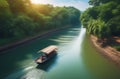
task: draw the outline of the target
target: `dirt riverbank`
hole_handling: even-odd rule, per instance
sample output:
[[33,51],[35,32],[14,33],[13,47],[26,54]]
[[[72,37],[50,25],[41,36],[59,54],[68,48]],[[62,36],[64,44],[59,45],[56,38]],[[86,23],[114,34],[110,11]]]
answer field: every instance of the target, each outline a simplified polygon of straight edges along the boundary
[[[97,40],[98,38],[92,35],[90,35],[90,39],[93,45],[100,53],[102,55],[114,63],[118,66],[120,67],[120,51],[118,51],[114,48],[109,45],[104,46],[106,47],[101,47],[101,42],[98,42]],[[117,41],[118,41],[118,40],[117,39]]]

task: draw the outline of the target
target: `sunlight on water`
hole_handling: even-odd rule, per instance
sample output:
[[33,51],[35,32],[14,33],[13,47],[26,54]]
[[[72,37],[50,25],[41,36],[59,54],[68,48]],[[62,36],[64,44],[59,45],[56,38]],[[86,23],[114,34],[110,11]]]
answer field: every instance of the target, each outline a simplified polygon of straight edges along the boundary
[[25,71],[29,70],[35,67],[33,66],[31,66],[26,68],[23,70]]
[[82,50],[81,45],[83,40],[85,36],[86,30],[85,28],[81,28],[81,30],[78,37],[76,38],[70,46],[72,46],[71,49],[72,47],[73,51],[75,51],[79,53],[80,51],[81,48]]
[[[72,39],[70,38],[71,40],[64,39],[63,41],[67,41],[69,43],[67,44],[61,43],[59,46],[58,55],[57,64],[56,68],[55,66],[52,70],[49,71],[51,72],[48,72],[47,79],[67,79],[72,78],[70,79],[77,78],[83,78],[85,77],[86,79],[86,76],[84,76],[84,73],[86,73],[86,71],[83,66],[82,60],[80,55],[82,47],[81,45],[83,40],[84,40],[85,32],[86,34],[86,29],[84,28],[75,28],[70,31],[68,32],[71,33],[72,31],[72,34],[68,34],[67,37],[69,37],[68,35],[72,36],[73,34],[73,38]],[[75,31],[77,32],[77,36],[76,37]],[[78,72],[77,73],[77,74],[74,73]],[[59,37],[58,39],[60,39]],[[82,70],[82,74],[81,72]],[[54,77],[53,75],[54,73]],[[64,36],[65,38],[65,35]]]
[[[97,78],[92,78],[97,75],[94,74],[92,75],[90,74],[93,73],[100,74],[100,75],[101,79],[102,79],[104,78],[101,75],[105,74],[105,79],[109,79],[111,78],[108,78],[109,73],[113,76],[111,77],[117,77],[112,79],[120,79],[117,71],[117,68],[113,66],[101,56],[98,54],[97,53],[95,49],[93,48],[92,47],[88,40],[85,36],[86,32],[86,29],[81,27],[73,27],[75,28],[71,28],[63,30],[62,31],[47,37],[41,39],[37,39],[30,43],[29,43],[19,46],[15,49],[11,50],[12,51],[7,53],[10,53],[2,56],[1,60],[4,60],[5,63],[1,64],[1,71],[3,71],[7,73],[2,73],[3,77],[2,79],[4,78],[7,79],[99,79],[98,75]],[[39,65],[34,62],[35,59],[39,56],[37,53],[37,51],[49,45],[57,45],[58,47],[58,49],[57,56],[54,57],[50,59],[51,60],[45,63],[46,64]],[[103,71],[108,71],[110,70],[111,72],[107,73]],[[4,58],[8,58],[5,60],[4,59]],[[90,63],[94,61],[94,63]],[[99,62],[97,61],[101,61],[101,63]],[[116,75],[117,72],[118,74]],[[8,65],[9,63],[9,67]],[[114,72],[114,76],[113,74]]]
[[76,41],[76,43],[79,42],[80,46],[85,36],[86,30],[85,28],[81,28],[80,34],[79,35]]

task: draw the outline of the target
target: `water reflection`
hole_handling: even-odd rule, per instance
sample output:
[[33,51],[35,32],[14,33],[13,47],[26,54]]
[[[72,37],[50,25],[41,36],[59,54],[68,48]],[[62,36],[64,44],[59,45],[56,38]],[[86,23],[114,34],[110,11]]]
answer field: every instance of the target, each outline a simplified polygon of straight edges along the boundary
[[[101,57],[99,57],[98,53],[97,55],[95,49],[91,47],[88,40],[85,40],[89,38],[86,38],[84,39],[85,34],[85,30],[83,27],[80,31],[80,28],[70,28],[61,31],[57,33],[52,34],[47,37],[40,38],[30,42],[23,45],[18,46],[15,48],[5,52],[7,52],[7,54],[1,55],[0,58],[0,63],[1,61],[0,68],[1,72],[0,73],[0,79],[2,79],[7,76],[9,76],[5,79],[99,79],[98,77],[96,78],[90,78],[91,76],[89,75],[93,74],[95,77],[96,73],[99,75],[101,74],[106,76],[106,79],[120,79],[118,76],[119,76],[119,72],[115,71],[117,70],[117,68],[113,66],[107,61]],[[47,62],[43,64],[37,65],[34,61],[38,56],[38,54],[36,52],[50,45],[57,45],[59,49],[58,50],[58,54],[54,58]],[[110,76],[111,77],[107,77],[109,74]],[[114,74],[114,76],[112,76],[110,75]],[[103,63],[106,62],[108,63]],[[111,78],[114,77],[116,78]],[[4,63],[3,61],[4,59]],[[9,63],[9,67],[8,65]],[[105,73],[104,71],[105,69]]]
[[120,69],[116,67],[113,63],[107,60],[103,57],[100,55],[102,54],[100,54],[95,50],[93,46],[90,45],[92,44],[90,44],[88,39],[90,38],[86,37],[85,36],[85,40],[83,42],[84,44],[82,50],[83,48],[82,52],[83,51],[81,58],[82,56],[84,66],[85,66],[88,71],[88,73],[89,71],[91,75],[95,77],[94,79],[120,79]]
[[[87,29],[83,28],[80,30],[78,28],[74,30],[78,31],[79,30],[79,32],[77,32],[77,37],[74,37],[75,38],[71,40],[73,41],[69,41],[68,39],[69,43],[67,45],[62,43],[59,45],[59,49],[60,47],[59,52],[60,52],[59,56],[57,60],[58,60],[58,63],[56,67],[48,72],[47,79],[90,79],[90,77],[88,73],[86,71],[83,66],[82,60],[80,54],[81,56],[81,52],[82,46],[81,48],[82,42],[83,41],[85,34],[86,30]],[[76,35],[74,34],[73,34],[73,36]],[[76,32],[72,32],[74,33]]]

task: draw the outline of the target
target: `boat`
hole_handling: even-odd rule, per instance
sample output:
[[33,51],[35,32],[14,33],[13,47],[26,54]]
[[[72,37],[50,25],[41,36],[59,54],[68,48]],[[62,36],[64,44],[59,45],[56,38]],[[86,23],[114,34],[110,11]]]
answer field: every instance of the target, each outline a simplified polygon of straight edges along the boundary
[[57,46],[53,45],[51,45],[37,52],[41,54],[40,55],[35,61],[37,64],[44,63],[45,62],[57,54],[57,48],[58,50]]

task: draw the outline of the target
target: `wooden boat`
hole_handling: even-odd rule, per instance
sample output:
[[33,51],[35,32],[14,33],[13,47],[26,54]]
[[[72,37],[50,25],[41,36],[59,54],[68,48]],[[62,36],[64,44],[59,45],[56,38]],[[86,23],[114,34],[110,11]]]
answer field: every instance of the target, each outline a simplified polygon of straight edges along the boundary
[[34,61],[39,64],[42,63],[43,63],[48,60],[56,54],[57,50],[57,46],[52,45],[50,46],[49,46],[37,52],[40,53],[40,56]]

